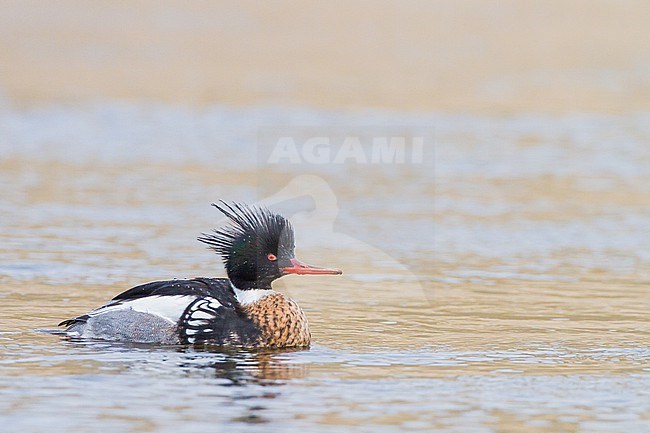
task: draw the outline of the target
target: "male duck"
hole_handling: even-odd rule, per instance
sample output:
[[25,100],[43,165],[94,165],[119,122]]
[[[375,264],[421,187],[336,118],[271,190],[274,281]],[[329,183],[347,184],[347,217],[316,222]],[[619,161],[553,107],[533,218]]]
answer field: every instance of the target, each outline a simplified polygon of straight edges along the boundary
[[106,304],[81,316],[61,322],[59,326],[66,326],[66,335],[75,338],[145,343],[223,345],[266,348],[299,347],[309,346],[311,337],[305,314],[295,301],[271,288],[273,280],[288,274],[337,275],[341,270],[323,268],[307,265],[296,259],[293,228],[287,219],[268,210],[234,203],[212,204],[231,220],[230,225],[197,238],[221,255],[224,262],[228,278],[197,278],[185,280],[157,281],[134,287],[118,295]]

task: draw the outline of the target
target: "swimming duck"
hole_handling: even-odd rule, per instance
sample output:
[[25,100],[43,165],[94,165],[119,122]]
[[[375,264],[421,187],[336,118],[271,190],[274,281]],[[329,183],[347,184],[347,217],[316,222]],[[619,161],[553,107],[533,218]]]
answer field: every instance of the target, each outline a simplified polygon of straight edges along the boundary
[[228,278],[199,278],[150,282],[130,289],[116,296],[106,304],[81,316],[61,322],[58,326],[66,326],[65,335],[74,338],[146,343],[210,345],[273,348],[309,346],[311,338],[307,319],[303,311],[295,301],[272,289],[272,281],[289,274],[333,275],[342,274],[340,270],[317,267],[305,264],[295,258],[294,230],[287,219],[265,208],[222,202],[213,205],[229,219],[229,225],[201,235],[198,239],[220,255],[224,263]]

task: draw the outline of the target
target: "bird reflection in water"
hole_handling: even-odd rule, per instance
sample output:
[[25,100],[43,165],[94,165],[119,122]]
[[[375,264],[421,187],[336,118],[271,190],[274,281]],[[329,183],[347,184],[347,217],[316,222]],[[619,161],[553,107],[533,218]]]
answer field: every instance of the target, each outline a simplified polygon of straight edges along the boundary
[[[308,376],[310,364],[291,362],[289,353],[302,350],[268,350],[262,351],[229,349],[198,348],[194,347],[192,357],[180,365],[189,372],[195,372],[199,369],[216,378],[220,386],[229,387],[238,387],[242,391],[229,395],[232,403],[245,409],[238,416],[231,418],[232,422],[248,424],[263,424],[271,421],[265,414],[270,409],[269,403],[281,395],[279,386],[287,384],[290,380],[302,378]],[[206,356],[210,357],[209,363]]]
[[[250,384],[261,385],[282,385],[289,380],[307,377],[309,370],[309,364],[290,362],[289,353],[301,351],[301,349],[285,350],[248,350],[224,348],[217,349],[208,347],[196,348],[191,349],[197,352],[196,360],[200,359],[200,363],[190,362],[184,362],[179,365],[184,368],[193,369],[212,370],[216,378],[225,380],[222,386],[242,386]],[[214,360],[207,362],[205,356],[210,353],[216,355]]]

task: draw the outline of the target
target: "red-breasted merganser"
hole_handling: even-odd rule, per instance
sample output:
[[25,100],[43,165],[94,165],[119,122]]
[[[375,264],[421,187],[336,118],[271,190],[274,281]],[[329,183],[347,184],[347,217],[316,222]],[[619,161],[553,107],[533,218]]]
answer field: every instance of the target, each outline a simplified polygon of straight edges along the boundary
[[293,228],[287,219],[268,210],[234,203],[230,205],[222,201],[214,206],[230,219],[231,224],[208,234],[204,233],[198,239],[220,254],[224,262],[228,278],[200,278],[152,282],[132,288],[118,295],[105,305],[79,317],[61,322],[60,326],[67,326],[66,335],[75,338],[148,343],[225,345],[262,348],[307,347],[310,343],[310,332],[305,314],[295,301],[272,289],[271,285],[274,280],[288,274],[341,275],[341,270],[323,268],[307,265],[296,259]]

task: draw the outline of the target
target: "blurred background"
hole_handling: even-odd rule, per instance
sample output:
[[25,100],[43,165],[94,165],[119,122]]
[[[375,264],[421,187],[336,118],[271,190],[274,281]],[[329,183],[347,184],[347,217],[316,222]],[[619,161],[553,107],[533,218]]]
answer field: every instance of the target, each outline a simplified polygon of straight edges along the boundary
[[211,104],[237,105],[281,104],[328,108],[380,108],[394,110],[504,114],[523,111],[565,114],[575,112],[625,113],[648,109],[650,98],[650,40],[647,29],[650,7],[645,0],[604,1],[401,1],[277,1],[271,2],[143,1],[89,2],[64,0],[55,2],[2,1],[0,19],[0,88],[8,100],[17,103],[75,103],[111,99],[139,100],[203,106]]
[[[250,431],[467,432],[650,431],[650,329],[647,322],[650,295],[650,1],[590,1],[206,1],[0,1],[0,418],[6,431],[85,431],[101,422],[101,431]],[[64,341],[36,330],[84,313],[133,285],[160,279],[223,275],[221,261],[194,239],[224,221],[209,204],[220,199],[263,203],[291,218],[296,230],[298,256],[308,263],[342,268],[342,277],[284,278],[274,286],[297,299],[310,319],[314,343],[309,351],[289,353],[208,353],[189,348],[148,348]],[[377,157],[375,143],[403,139]],[[317,156],[307,144],[312,138],[325,139]]]

